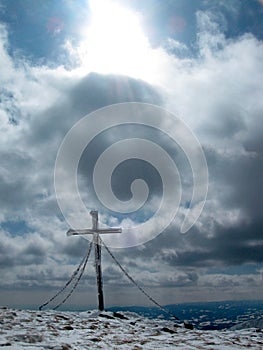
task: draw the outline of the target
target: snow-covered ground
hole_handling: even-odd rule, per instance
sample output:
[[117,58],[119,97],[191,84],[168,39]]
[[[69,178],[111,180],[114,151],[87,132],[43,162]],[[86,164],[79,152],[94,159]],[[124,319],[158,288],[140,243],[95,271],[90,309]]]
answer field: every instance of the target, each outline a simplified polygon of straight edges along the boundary
[[248,347],[254,350],[263,348],[263,329],[252,328],[248,329],[221,331],[211,331],[191,330],[181,327],[170,321],[144,318],[134,313],[124,312],[119,313],[105,312],[101,313],[95,312],[69,312],[47,311],[27,311],[4,308],[0,308],[0,349],[50,349],[57,350],[80,349],[131,349],[135,350],[142,349],[222,349],[243,349]]

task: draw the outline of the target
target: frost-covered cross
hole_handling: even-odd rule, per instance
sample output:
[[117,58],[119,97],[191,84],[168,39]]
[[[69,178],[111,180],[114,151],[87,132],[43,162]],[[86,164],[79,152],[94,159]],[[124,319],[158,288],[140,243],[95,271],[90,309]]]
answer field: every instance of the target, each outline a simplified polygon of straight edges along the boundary
[[78,235],[93,234],[93,240],[95,252],[95,264],[97,280],[98,300],[98,309],[103,312],[104,308],[103,287],[102,281],[101,258],[101,246],[99,243],[99,234],[104,234],[121,233],[123,229],[119,228],[98,228],[98,211],[91,211],[90,213],[92,217],[92,229],[81,229],[77,230],[69,229],[67,232],[67,236]]

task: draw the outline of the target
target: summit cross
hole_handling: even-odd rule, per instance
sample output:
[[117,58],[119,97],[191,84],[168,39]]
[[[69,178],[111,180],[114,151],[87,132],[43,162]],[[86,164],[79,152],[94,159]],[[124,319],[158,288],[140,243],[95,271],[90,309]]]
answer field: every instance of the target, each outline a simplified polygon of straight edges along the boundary
[[95,265],[97,280],[98,302],[98,307],[99,311],[103,311],[104,309],[103,285],[102,280],[101,257],[101,246],[99,242],[99,235],[102,234],[122,233],[122,228],[98,228],[98,211],[90,211],[92,218],[92,229],[78,229],[80,230],[69,229],[67,232],[67,236],[78,235],[93,234],[94,251],[95,257]]

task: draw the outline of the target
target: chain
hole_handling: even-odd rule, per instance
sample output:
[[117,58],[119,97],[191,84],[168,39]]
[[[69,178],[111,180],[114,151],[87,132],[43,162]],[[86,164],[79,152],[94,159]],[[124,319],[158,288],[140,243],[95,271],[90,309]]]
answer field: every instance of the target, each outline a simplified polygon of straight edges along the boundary
[[[80,273],[75,283],[70,291],[66,297],[58,304],[53,308],[55,310],[65,303],[72,294],[76,288],[83,274],[85,269],[92,249],[93,241],[91,241],[87,253],[82,260],[78,267],[73,273],[71,277],[64,287],[59,290],[55,295],[46,302],[39,307],[39,310],[42,310],[43,307],[47,305],[61,294],[70,284],[80,271]],[[146,292],[128,273],[122,266],[113,254],[106,245],[100,237],[99,239],[100,241],[114,261],[118,265],[121,270],[132,283],[146,296],[149,300],[163,311],[168,314],[175,319],[178,320],[180,319],[172,313],[161,305]]]
[[83,264],[84,264],[80,275],[77,280],[77,281],[74,285],[73,289],[65,299],[61,303],[57,305],[54,309],[56,309],[66,301],[70,296],[73,292],[79,282],[79,281],[82,276],[86,266],[91,250],[93,243],[94,242],[91,242],[88,249],[87,253],[83,258],[80,263],[78,267],[73,273],[71,277],[64,287],[59,290],[55,295],[46,302],[39,307],[39,310],[41,310],[59,296],[70,284],[77,275],[79,272]]
[[114,261],[119,267],[121,270],[126,276],[142,293],[153,303],[163,311],[171,316],[177,320],[179,320],[179,318],[172,313],[161,305],[155,300],[139,285],[138,284],[128,273],[122,266],[118,261],[113,254],[105,244],[101,238],[100,239],[100,240],[107,251]]
[[71,290],[65,298],[58,304],[52,309],[55,310],[58,308],[67,301],[67,300],[72,294],[76,288],[83,274],[87,264],[90,254],[93,243],[94,242],[91,242],[89,248],[86,258],[81,271],[80,274],[77,279]]

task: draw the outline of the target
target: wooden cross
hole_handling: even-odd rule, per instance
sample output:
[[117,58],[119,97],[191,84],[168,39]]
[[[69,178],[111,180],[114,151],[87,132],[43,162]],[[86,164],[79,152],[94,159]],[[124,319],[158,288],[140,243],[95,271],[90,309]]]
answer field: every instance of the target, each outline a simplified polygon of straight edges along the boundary
[[102,281],[101,258],[101,246],[99,243],[99,234],[104,234],[121,233],[123,229],[119,228],[104,228],[98,229],[98,211],[91,211],[90,213],[92,217],[92,229],[83,229],[77,230],[69,229],[67,232],[67,236],[78,235],[93,234],[94,249],[95,257],[95,265],[97,280],[98,302],[98,307],[99,311],[103,311],[104,309],[103,286]]

